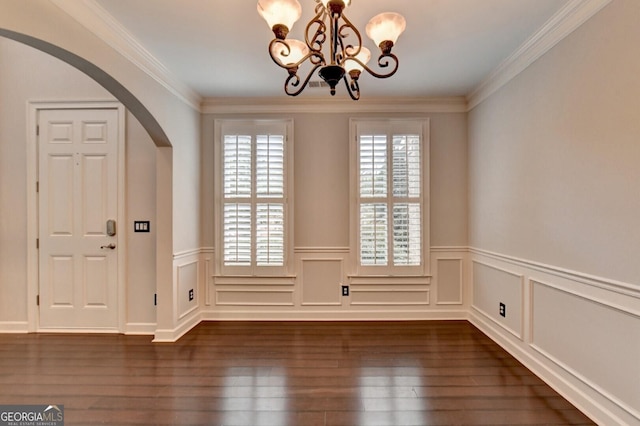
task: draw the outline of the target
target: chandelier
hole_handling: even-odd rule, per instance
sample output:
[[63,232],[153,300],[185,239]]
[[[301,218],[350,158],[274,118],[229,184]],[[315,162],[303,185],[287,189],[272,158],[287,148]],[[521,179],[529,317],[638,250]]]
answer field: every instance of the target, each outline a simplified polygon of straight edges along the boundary
[[[381,72],[377,72],[366,66],[372,54],[366,47],[362,46],[362,37],[357,29],[343,13],[352,0],[316,0],[315,15],[307,25],[305,32],[305,41],[286,38],[294,23],[300,18],[302,10],[298,0],[258,0],[257,11],[266,21],[276,37],[269,43],[269,54],[275,63],[289,72],[284,85],[285,93],[291,96],[297,96],[303,91],[316,71],[330,88],[331,95],[335,95],[337,85],[342,79],[352,100],[360,99],[359,79],[363,70],[377,78],[387,78],[395,74],[398,68],[398,58],[391,51],[399,36],[407,26],[404,17],[396,13],[382,13],[371,19],[366,27],[366,33],[380,49],[377,65]],[[311,68],[305,78],[301,79],[298,73],[301,65],[309,60]]]

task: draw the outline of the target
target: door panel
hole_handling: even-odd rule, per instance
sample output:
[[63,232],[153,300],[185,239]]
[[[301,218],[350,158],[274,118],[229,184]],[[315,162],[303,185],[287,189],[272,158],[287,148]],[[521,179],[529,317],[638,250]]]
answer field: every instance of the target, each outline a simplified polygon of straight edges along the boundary
[[85,329],[101,330],[118,328],[117,236],[107,236],[106,222],[117,217],[117,185],[118,113],[116,109],[66,109],[62,110],[41,110],[38,117],[39,133],[38,141],[39,159],[39,212],[40,329]]

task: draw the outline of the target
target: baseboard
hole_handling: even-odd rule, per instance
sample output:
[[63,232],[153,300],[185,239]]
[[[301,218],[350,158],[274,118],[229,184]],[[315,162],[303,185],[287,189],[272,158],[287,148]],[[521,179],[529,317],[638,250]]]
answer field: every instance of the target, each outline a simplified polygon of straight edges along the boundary
[[0,321],[0,333],[28,333],[28,325],[29,325],[27,321]]
[[157,325],[156,323],[127,323],[125,326],[124,334],[129,335],[154,335],[156,331]]
[[201,313],[194,311],[194,313],[182,320],[180,324],[175,329],[155,329],[153,343],[172,343],[178,340],[201,322]]
[[507,330],[494,323],[490,318],[483,316],[482,312],[471,309],[468,320],[476,327],[508,352],[541,379],[595,422],[602,425],[625,425],[638,424],[620,407],[615,406],[610,400],[596,392],[577,378],[528,348],[522,341],[518,340]]
[[259,320],[264,321],[407,321],[430,320],[468,320],[468,313],[466,309],[450,309],[448,310],[416,310],[412,311],[406,310],[401,311],[383,310],[367,311],[363,310],[353,311],[322,310],[313,311],[249,310],[202,311],[201,315],[202,321],[255,321]]
[[54,333],[77,334],[119,334],[122,332],[118,329],[114,328],[40,328],[35,331],[38,333],[49,333],[56,334]]

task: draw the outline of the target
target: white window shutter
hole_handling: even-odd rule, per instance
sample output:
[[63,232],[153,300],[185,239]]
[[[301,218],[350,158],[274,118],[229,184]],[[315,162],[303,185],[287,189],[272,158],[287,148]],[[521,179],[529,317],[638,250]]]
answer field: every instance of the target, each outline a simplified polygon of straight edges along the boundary
[[221,145],[220,155],[221,163],[220,178],[221,214],[220,235],[222,247],[220,259],[223,273],[243,275],[280,274],[285,273],[286,249],[288,245],[287,224],[287,185],[286,136],[289,126],[281,122],[252,122],[231,121],[223,123],[220,137]]
[[425,230],[423,209],[425,169],[422,139],[424,135],[424,122],[396,120],[358,121],[355,130],[356,153],[357,177],[357,204],[358,218],[357,241],[359,245],[359,262],[360,272],[367,274],[411,274],[424,272],[424,234]]

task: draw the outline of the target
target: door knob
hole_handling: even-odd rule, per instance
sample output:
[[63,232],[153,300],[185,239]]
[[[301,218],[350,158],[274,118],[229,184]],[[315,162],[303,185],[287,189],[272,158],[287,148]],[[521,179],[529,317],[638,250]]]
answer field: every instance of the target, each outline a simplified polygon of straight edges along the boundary
[[116,245],[112,243],[111,244],[104,246],[99,247],[102,249],[103,249],[107,248],[112,250],[116,248]]

